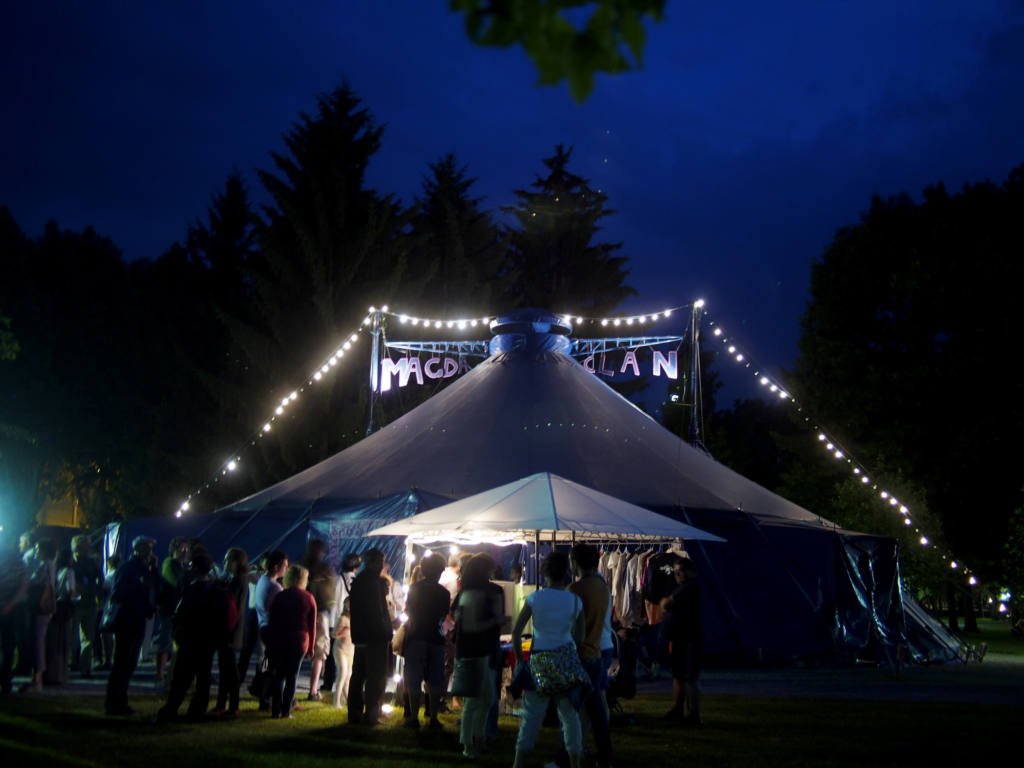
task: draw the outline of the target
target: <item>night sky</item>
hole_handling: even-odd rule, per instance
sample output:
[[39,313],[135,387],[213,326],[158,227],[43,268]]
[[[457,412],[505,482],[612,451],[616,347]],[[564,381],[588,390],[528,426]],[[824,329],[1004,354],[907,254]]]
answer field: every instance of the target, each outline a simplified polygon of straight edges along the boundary
[[232,169],[243,171],[256,200],[263,200],[253,169],[270,167],[268,152],[282,149],[280,135],[325,92],[346,78],[387,131],[369,172],[369,184],[411,203],[429,163],[451,150],[466,164],[489,208],[513,202],[513,188],[528,186],[557,142],[575,146],[573,169],[607,193],[617,214],[608,221],[607,236],[624,241],[639,297],[628,308],[650,311],[704,297],[713,316],[745,340],[762,362],[788,366],[795,355],[798,319],[807,297],[810,264],[841,225],[855,223],[873,194],[919,193],[930,182],[1002,181],[1024,158],[1024,4],[1016,0],[808,2],[668,2],[666,22],[650,27],[643,71],[600,79],[584,105],[574,104],[566,87],[537,88],[535,70],[520,49],[496,50],[473,47],[443,0],[292,2],[227,1],[123,2],[34,0],[7,4],[0,18],[0,73],[3,89],[0,129],[0,195],[26,233],[38,236],[48,218],[75,230],[88,225],[113,238],[129,258],[156,258],[198,218]]

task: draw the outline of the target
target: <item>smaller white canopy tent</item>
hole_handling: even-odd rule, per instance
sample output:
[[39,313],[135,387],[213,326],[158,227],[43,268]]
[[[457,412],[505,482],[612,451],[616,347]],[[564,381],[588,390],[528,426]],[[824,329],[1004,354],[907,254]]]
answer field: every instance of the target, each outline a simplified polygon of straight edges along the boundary
[[617,538],[637,540],[654,539],[679,539],[724,542],[722,538],[550,473],[541,472],[375,529],[368,536],[406,536],[410,542],[425,543],[441,540],[471,543],[487,542],[498,543],[522,542],[539,535],[562,542]]

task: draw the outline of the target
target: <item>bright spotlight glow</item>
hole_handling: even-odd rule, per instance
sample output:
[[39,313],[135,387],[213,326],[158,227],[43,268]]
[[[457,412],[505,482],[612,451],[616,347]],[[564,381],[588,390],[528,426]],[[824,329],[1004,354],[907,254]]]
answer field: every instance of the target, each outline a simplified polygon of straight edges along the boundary
[[271,431],[271,427],[270,423],[265,423],[262,428],[263,432],[267,432]]
[[230,471],[234,471],[236,470],[238,465],[236,461],[234,460],[230,460],[227,464],[226,466],[229,472]]
[[959,567],[957,562],[955,561],[951,561],[950,565],[951,569],[955,570]]
[[[819,441],[820,441],[824,442],[827,438],[825,434],[823,433],[819,433],[818,437]],[[768,381],[766,379],[762,379],[762,382]]]
[[282,399],[281,404],[283,406],[287,406],[289,403],[289,399],[290,398],[286,397]]
[[399,318],[400,322],[404,324],[409,320],[408,316],[404,314],[403,314],[399,316]]
[[449,548],[449,554],[452,555],[456,554],[459,552],[459,548],[455,545],[451,545]]
[[436,321],[435,324],[435,328],[439,328],[438,329],[442,327],[442,322],[440,321]]
[[839,450],[836,450],[834,455],[836,459],[842,459],[844,456],[843,452]]
[[829,442],[828,444],[827,442],[826,448],[828,451],[832,451],[835,447],[833,443]]
[[722,334],[722,330],[719,328],[715,328],[714,332],[713,330],[713,335],[715,336],[719,336]]
[[278,406],[275,410],[276,415],[282,415],[284,411],[282,406]]
[[[766,377],[761,377],[760,382],[761,385],[766,386],[769,384],[769,379]],[[823,435],[821,439],[825,439]]]
[[352,343],[353,342],[357,341],[358,337],[358,335],[356,334],[352,334],[349,339]]
[[391,704],[383,704],[381,707],[381,712],[386,715],[391,715],[394,709]]
[[663,312],[663,316],[666,318],[668,318],[671,314],[672,310],[668,309]]
[[731,345],[731,346],[728,347],[728,351],[731,355],[732,354],[736,352],[736,347]]
[[694,306],[699,309],[699,308],[703,308],[705,306],[705,302],[703,299],[699,299],[695,302]]
[[606,318],[601,320],[601,325],[603,326],[607,326],[609,321]]
[[742,354],[738,354],[736,357],[736,361],[738,362],[742,362],[744,360],[744,356]]
[[929,542],[928,538],[925,536],[921,536],[920,539],[920,544],[923,546],[928,546]]
[[904,518],[904,525],[908,527],[912,525],[912,520],[908,517],[909,518]]
[[180,509],[176,511],[175,516],[176,518],[180,518],[182,515],[182,509],[181,511]]
[[977,583],[977,579],[973,576],[971,576],[968,581],[969,585],[974,586],[976,586],[978,582]]

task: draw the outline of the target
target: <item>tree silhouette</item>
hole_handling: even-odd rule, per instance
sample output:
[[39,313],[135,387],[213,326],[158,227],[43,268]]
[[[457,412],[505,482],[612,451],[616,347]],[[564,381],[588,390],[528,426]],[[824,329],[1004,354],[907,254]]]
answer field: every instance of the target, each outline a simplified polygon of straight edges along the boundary
[[537,177],[532,186],[535,191],[515,190],[518,204],[501,209],[515,220],[513,224],[503,228],[508,250],[504,274],[511,284],[505,295],[513,307],[533,306],[559,312],[606,314],[637,291],[624,283],[628,275],[627,258],[616,254],[622,243],[595,243],[601,220],[614,212],[606,207],[607,196],[591,187],[589,181],[567,170],[572,150],[558,144],[554,155],[543,161],[549,172],[546,177]]

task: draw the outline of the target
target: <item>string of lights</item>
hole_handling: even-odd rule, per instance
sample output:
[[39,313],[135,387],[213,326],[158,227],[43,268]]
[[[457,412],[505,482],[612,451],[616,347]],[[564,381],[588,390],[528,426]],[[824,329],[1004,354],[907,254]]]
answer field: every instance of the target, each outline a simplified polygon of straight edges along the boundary
[[193,499],[219,482],[221,478],[235,472],[242,461],[242,455],[247,449],[255,446],[259,440],[263,439],[272,431],[275,424],[308,388],[322,381],[340,362],[345,355],[359,339],[359,328],[345,336],[343,341],[305,378],[305,382],[284,395],[260,425],[240,447],[232,453],[230,458],[217,467],[214,473],[206,483],[196,488],[186,496],[175,512],[175,516],[180,517],[191,509]]
[[[913,529],[921,547],[934,549],[953,570],[963,571],[970,586],[977,585],[977,580],[970,569],[947,552],[939,552],[931,538],[914,523],[908,506],[900,501],[896,494],[872,480],[866,468],[827,430],[817,425],[814,419],[804,413],[802,405],[779,380],[755,362],[748,350],[726,331],[723,327],[712,320],[707,311],[703,310],[703,314],[711,331],[712,338],[720,344],[724,354],[736,364],[749,371],[765,389],[780,400],[786,402],[802,415],[803,421],[812,427],[819,443],[835,460],[843,462],[863,486],[878,494],[878,498],[901,516],[904,526]],[[701,309],[704,303],[700,302],[696,306]]]

